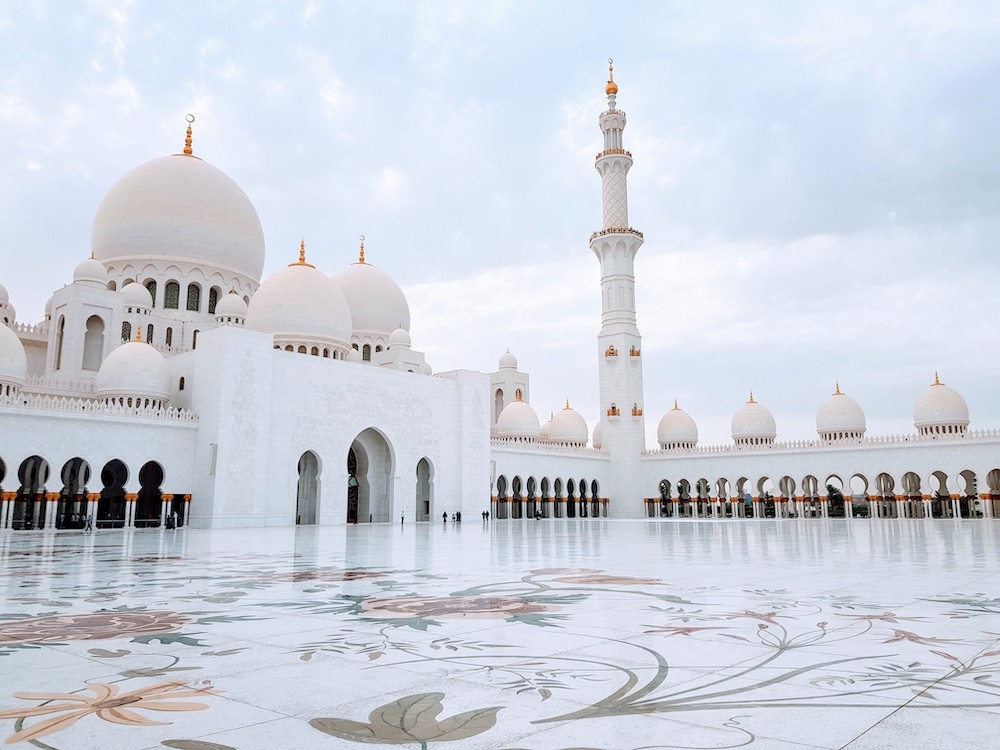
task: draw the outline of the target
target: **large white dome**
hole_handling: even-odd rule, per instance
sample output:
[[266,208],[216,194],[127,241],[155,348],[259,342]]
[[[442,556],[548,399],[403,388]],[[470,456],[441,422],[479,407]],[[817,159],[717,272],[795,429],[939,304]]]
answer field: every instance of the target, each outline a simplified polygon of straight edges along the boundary
[[538,439],[540,432],[539,418],[533,408],[528,404],[520,399],[516,399],[505,407],[498,417],[495,429],[497,438],[506,438]]
[[0,324],[0,384],[14,385],[21,386],[25,381],[27,366],[25,350],[19,338],[8,326]]
[[391,277],[362,259],[333,274],[330,278],[343,294],[350,309],[354,337],[359,340],[369,337],[373,339],[386,340],[396,329],[401,328],[408,331],[410,327],[410,314],[407,301],[401,289]]
[[733,440],[738,444],[763,444],[773,442],[776,436],[776,426],[774,418],[767,409],[755,401],[751,392],[749,401],[740,408],[731,420],[731,429]]
[[[124,399],[132,398],[165,401],[169,400],[171,380],[168,366],[162,354],[153,347],[141,341],[128,342],[114,349],[102,363],[96,380],[95,393],[99,398]],[[137,402],[135,406],[143,405]]]
[[570,407],[567,400],[565,408],[556,413],[549,422],[548,438],[549,442],[584,446],[588,441],[590,432],[585,420],[581,415]]
[[277,345],[289,344],[293,345],[326,344],[339,348],[343,356],[350,347],[352,319],[348,304],[337,285],[321,272],[304,262],[304,249],[300,261],[276,272],[265,280],[251,298],[245,322],[245,327],[273,334]]
[[820,408],[817,413],[816,420],[817,431],[822,439],[829,440],[862,437],[866,430],[866,420],[864,412],[858,403],[852,398],[842,393],[837,383],[835,392]]
[[259,283],[264,263],[264,239],[258,215],[244,191],[223,172],[195,156],[173,155],[149,161],[131,170],[112,187],[98,208],[93,227],[91,245],[94,257],[106,266],[144,266],[148,263],[163,265],[170,263],[189,264],[203,270],[206,277],[217,269],[227,280],[237,276]]
[[918,399],[913,410],[914,425],[921,434],[947,434],[964,433],[970,421],[968,407],[964,399],[957,391],[942,383],[935,373],[935,381]]
[[680,409],[675,399],[673,409],[667,412],[660,420],[657,431],[657,438],[662,448],[692,448],[698,443],[698,431],[695,421],[687,413]]

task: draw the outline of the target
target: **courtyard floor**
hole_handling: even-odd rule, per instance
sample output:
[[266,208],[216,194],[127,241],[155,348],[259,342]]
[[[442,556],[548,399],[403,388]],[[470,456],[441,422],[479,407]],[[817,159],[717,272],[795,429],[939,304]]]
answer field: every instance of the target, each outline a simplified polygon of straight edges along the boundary
[[359,749],[369,747],[553,750],[891,748],[996,747],[1000,733],[1000,521],[849,520],[667,521],[541,520],[480,522],[281,529],[0,533],[0,740],[16,746],[68,750],[168,748],[183,750]]

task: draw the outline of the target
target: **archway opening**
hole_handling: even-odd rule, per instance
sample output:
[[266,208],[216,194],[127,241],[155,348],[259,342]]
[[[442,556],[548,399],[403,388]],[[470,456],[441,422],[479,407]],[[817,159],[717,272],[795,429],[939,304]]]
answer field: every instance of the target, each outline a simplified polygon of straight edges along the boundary
[[368,522],[389,522],[392,507],[394,462],[391,446],[383,435],[372,427],[360,432],[353,442],[348,454],[348,496],[347,519],[349,523]]
[[126,502],[124,485],[128,479],[128,470],[124,462],[118,459],[113,459],[106,464],[101,472],[102,489],[100,493],[96,522],[98,527],[122,528],[125,524]]
[[162,509],[162,496],[161,487],[164,476],[164,472],[161,466],[155,461],[149,461],[141,467],[139,474],[140,488],[137,498],[134,523],[135,527],[159,527]]
[[96,315],[88,317],[84,338],[84,347],[82,365],[82,370],[99,371],[103,355],[105,327],[103,319]]
[[431,465],[427,458],[423,458],[417,463],[416,470],[416,507],[417,521],[427,521],[431,518],[432,496],[432,476]]
[[58,503],[56,523],[57,528],[84,529],[87,512],[86,485],[89,481],[91,473],[90,467],[85,460],[76,456],[64,465],[61,473],[62,487]]
[[319,459],[312,451],[305,451],[298,461],[298,476],[296,498],[296,525],[312,525],[317,523],[317,516],[320,492],[319,479]]
[[43,528],[45,520],[44,485],[49,476],[49,466],[45,459],[37,455],[33,455],[23,461],[19,467],[18,476],[20,483],[15,501],[11,525],[13,529],[22,529]]

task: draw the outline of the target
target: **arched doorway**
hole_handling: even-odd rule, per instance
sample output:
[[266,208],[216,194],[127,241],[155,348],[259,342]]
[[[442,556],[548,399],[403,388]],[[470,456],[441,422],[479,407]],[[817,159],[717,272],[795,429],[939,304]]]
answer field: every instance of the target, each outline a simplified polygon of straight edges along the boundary
[[102,488],[99,501],[96,520],[98,527],[113,528],[122,528],[125,524],[125,491],[124,486],[128,478],[128,470],[125,464],[119,459],[113,459],[104,466],[101,473]]
[[392,507],[394,459],[390,445],[384,436],[372,427],[360,432],[352,443],[347,457],[348,471],[348,496],[347,519],[349,523],[368,522],[389,522]]
[[82,369],[93,371],[99,370],[103,358],[105,327],[103,319],[96,315],[92,315],[87,319],[84,340],[84,346],[82,364]]
[[161,466],[155,461],[150,461],[143,465],[139,472],[140,489],[137,497],[134,524],[137,528],[159,526],[162,507],[162,498],[161,487],[164,476],[164,472]]
[[64,528],[77,529],[84,528],[87,512],[86,485],[90,478],[91,470],[86,461],[77,456],[66,463],[61,471],[62,487],[58,503],[56,523],[57,528]]
[[19,468],[18,475],[20,483],[15,500],[12,522],[12,529],[22,529],[43,528],[45,519],[44,486],[49,476],[49,467],[47,461],[39,456],[33,455],[22,462]]
[[319,479],[319,459],[312,451],[305,451],[298,461],[298,477],[296,497],[296,525],[312,525],[316,523],[320,492]]
[[429,520],[431,516],[432,494],[432,476],[431,465],[427,458],[422,458],[418,463],[416,467],[416,512],[418,521],[425,521]]

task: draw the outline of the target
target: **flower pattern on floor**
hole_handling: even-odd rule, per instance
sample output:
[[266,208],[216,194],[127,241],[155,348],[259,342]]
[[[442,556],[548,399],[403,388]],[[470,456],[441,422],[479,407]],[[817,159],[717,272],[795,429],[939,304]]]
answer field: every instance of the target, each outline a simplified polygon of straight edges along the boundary
[[[0,665],[0,722],[8,722],[7,741],[63,750],[88,746],[79,731],[99,718],[107,747],[164,747],[199,750],[378,745],[427,748],[461,740],[456,746],[505,750],[627,750],[632,748],[853,747],[900,710],[1000,721],[1000,583],[995,522],[955,526],[948,544],[979,551],[967,559],[915,555],[907,563],[846,569],[797,559],[801,547],[871,555],[896,548],[894,533],[932,548],[941,531],[934,524],[824,521],[793,527],[751,523],[726,527],[728,545],[719,545],[719,525],[579,523],[458,529],[382,526],[284,531],[65,534],[44,550],[44,534],[0,536]],[[753,561],[777,533],[792,534],[779,560],[754,568]],[[648,552],[661,549],[661,538],[715,552],[718,565],[704,566],[705,554]],[[558,534],[575,554],[545,553],[541,533]],[[980,741],[979,728],[958,729],[963,742]],[[158,713],[178,712],[169,730]],[[483,538],[475,546],[459,545],[464,535]],[[622,553],[591,555],[601,544]]]

